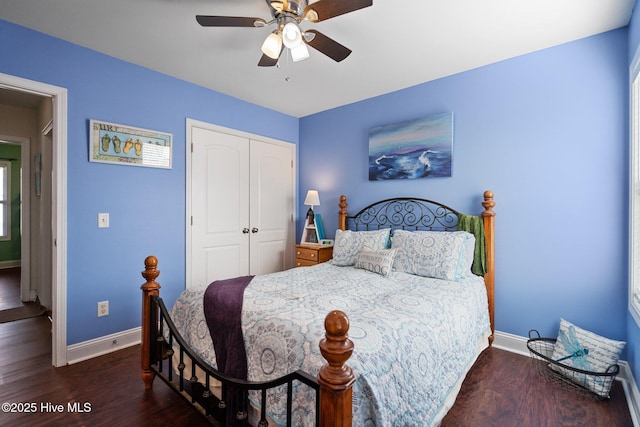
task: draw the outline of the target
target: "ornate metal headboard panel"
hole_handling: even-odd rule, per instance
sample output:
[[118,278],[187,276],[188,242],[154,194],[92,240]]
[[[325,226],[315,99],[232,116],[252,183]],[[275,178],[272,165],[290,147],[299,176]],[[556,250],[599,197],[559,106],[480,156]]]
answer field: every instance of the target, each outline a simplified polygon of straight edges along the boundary
[[410,231],[421,230],[446,231],[456,231],[459,213],[453,209],[440,203],[425,199],[407,198],[395,198],[384,200],[371,204],[352,216],[346,216],[347,229],[357,231],[375,230],[385,228],[402,229]]

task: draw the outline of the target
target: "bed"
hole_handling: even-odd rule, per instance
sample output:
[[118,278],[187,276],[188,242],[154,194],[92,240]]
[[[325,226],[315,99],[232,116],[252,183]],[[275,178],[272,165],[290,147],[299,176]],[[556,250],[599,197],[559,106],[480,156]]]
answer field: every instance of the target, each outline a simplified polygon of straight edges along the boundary
[[[157,258],[146,258],[143,289],[142,378],[149,389],[156,375],[188,399],[213,422],[222,425],[288,425],[357,426],[438,425],[454,402],[463,380],[479,354],[492,343],[494,312],[494,202],[491,190],[483,193],[483,210],[479,216],[464,215],[438,202],[412,198],[395,198],[373,203],[352,216],[348,214],[346,196],[340,196],[339,225],[331,262],[250,278],[243,286],[239,328],[244,352],[221,353],[215,324],[227,324],[226,320],[212,321],[210,311],[222,311],[208,307],[208,294],[214,285],[183,291],[169,312],[159,297]],[[244,370],[229,370],[230,362],[243,361]],[[427,240],[431,248],[426,251],[421,245]]]

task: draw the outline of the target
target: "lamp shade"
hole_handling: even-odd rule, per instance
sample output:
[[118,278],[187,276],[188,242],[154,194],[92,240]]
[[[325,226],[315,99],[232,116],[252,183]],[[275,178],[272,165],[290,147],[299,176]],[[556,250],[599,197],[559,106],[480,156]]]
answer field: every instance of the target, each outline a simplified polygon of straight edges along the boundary
[[318,191],[316,190],[308,190],[304,203],[305,205],[314,206],[319,206],[320,204]]
[[290,49],[292,57],[293,62],[298,62],[308,58],[309,56],[309,52],[307,46],[303,43],[300,44],[300,45],[294,48]]
[[274,32],[270,34],[265,40],[263,44],[261,49],[264,54],[269,57],[273,59],[278,59],[282,48],[282,39],[279,34]]
[[287,48],[292,49],[296,48],[303,43],[302,38],[301,32],[299,28],[296,24],[292,22],[288,22],[282,29],[282,36],[283,42]]

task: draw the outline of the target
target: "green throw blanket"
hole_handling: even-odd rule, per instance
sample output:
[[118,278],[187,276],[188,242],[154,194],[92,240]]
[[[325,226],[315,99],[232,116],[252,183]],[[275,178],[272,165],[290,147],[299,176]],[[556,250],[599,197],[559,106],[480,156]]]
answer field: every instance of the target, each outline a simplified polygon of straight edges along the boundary
[[460,212],[458,219],[457,229],[460,231],[466,231],[472,233],[475,237],[475,243],[474,258],[471,270],[474,274],[483,276],[487,273],[486,266],[486,252],[484,228],[482,217],[467,215]]

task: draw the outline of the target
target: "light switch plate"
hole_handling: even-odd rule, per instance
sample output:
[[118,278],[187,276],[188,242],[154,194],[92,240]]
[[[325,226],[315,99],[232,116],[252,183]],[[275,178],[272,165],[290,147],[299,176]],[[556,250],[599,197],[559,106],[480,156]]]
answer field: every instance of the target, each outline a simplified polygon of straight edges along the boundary
[[98,228],[109,228],[109,213],[98,213]]

